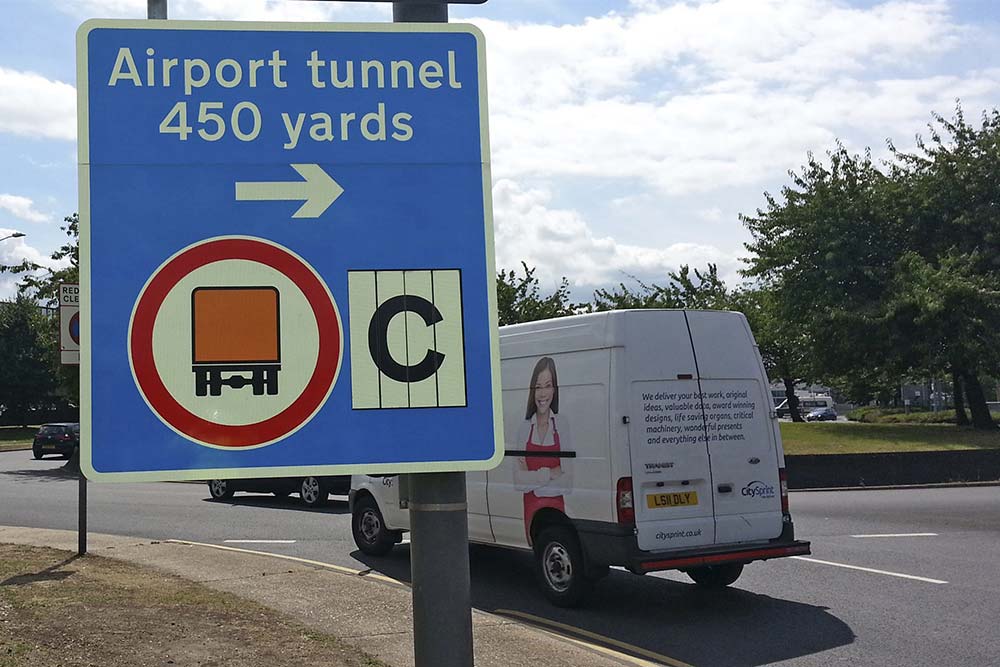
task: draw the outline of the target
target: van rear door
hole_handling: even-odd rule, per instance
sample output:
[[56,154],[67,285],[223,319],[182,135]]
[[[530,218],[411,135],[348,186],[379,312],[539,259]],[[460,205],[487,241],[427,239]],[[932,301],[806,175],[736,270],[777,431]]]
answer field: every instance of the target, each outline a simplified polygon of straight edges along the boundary
[[716,544],[772,539],[781,534],[782,520],[777,448],[766,375],[745,317],[738,313],[703,311],[687,311],[687,318],[696,356],[706,416],[716,519]]
[[650,551],[710,545],[715,541],[712,478],[694,356],[684,311],[629,311],[625,318],[625,361],[630,382],[628,391],[629,439],[635,515],[639,549]]

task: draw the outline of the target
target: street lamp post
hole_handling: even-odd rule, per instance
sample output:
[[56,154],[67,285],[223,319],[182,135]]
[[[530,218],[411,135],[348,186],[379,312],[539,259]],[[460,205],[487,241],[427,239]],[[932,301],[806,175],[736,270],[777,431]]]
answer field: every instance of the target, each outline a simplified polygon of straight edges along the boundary
[[13,233],[12,233],[7,236],[0,238],[0,241],[4,241],[11,238],[20,238],[26,236],[26,234],[21,232],[15,232]]

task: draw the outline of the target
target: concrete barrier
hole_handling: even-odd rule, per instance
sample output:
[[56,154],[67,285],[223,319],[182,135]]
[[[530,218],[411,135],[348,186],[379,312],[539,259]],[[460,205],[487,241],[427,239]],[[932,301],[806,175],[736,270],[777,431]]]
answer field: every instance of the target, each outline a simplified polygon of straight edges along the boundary
[[955,482],[983,482],[1000,480],[1000,449],[982,450],[938,451],[858,454],[816,455],[790,455],[785,457],[789,488],[794,489],[931,484]]

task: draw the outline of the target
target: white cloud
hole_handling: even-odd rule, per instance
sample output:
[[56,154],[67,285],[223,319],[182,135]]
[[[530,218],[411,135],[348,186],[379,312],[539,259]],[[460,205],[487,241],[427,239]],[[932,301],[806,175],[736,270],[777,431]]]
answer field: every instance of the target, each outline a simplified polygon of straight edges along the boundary
[[719,264],[719,274],[731,284],[736,284],[739,265],[734,256],[711,245],[666,240],[664,247],[649,247],[619,243],[613,237],[596,235],[590,225],[578,211],[550,207],[551,193],[539,188],[526,189],[512,180],[500,180],[493,186],[495,240],[498,269],[519,269],[521,261],[536,269],[536,275],[544,286],[554,286],[565,276],[574,288],[574,299],[589,299],[595,288],[623,282],[630,285],[632,276],[647,282],[665,283],[667,273],[684,263],[700,269],[710,262]]
[[835,0],[723,0],[693,3],[633,2],[631,15],[612,13],[571,25],[518,24],[487,20],[479,22],[486,32],[490,59],[490,99],[494,173],[499,177],[581,177],[624,180],[634,189],[649,188],[663,196],[715,191],[733,186],[784,181],[784,172],[803,163],[807,151],[823,152],[840,136],[849,146],[870,144],[877,152],[889,136],[905,146],[928,120],[931,109],[948,114],[959,97],[971,113],[993,105],[1000,94],[1000,67],[947,75],[930,73],[941,66],[936,60],[975,36],[972,30],[953,21],[944,0],[914,2],[889,1],[869,8],[851,8]]
[[[68,260],[63,262],[55,262],[36,248],[28,244],[24,238],[12,238],[0,242],[0,265],[9,266],[19,265],[26,260],[39,266],[56,268],[68,265]],[[16,294],[16,286],[21,276],[8,273],[0,273],[0,299],[10,299]],[[0,227],[0,238],[7,236],[17,230]]]
[[54,139],[74,140],[76,135],[76,94],[74,86],[63,82],[50,80],[38,74],[0,67],[0,131],[24,136]]
[[5,210],[17,218],[25,221],[39,223],[52,221],[51,215],[40,212],[34,208],[34,203],[32,199],[25,197],[16,195],[0,193],[0,210]]

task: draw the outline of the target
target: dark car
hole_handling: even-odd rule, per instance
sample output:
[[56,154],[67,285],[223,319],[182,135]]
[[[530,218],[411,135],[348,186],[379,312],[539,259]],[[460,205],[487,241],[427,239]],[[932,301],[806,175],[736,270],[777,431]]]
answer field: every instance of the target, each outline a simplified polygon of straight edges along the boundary
[[59,454],[66,458],[70,458],[75,450],[79,447],[80,435],[80,423],[51,423],[42,425],[33,440],[32,451],[35,459],[42,459],[45,454]]
[[330,494],[347,495],[350,490],[351,477],[347,475],[335,476],[273,478],[221,479],[209,480],[208,485],[212,498],[216,500],[230,499],[236,491],[246,492],[269,493],[280,497],[298,493],[303,503],[310,507],[318,507],[326,503]]
[[833,408],[827,407],[826,408],[814,409],[805,416],[806,421],[837,421],[837,413]]

